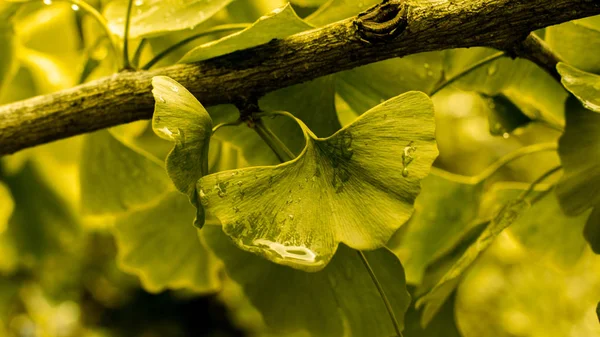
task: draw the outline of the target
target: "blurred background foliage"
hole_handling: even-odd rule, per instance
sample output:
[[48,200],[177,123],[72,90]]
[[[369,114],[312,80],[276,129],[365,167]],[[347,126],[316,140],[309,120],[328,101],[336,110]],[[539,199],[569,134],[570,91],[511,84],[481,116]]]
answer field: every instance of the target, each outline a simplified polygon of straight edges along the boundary
[[[379,321],[367,316],[387,314],[368,309],[378,298],[339,303],[340,312],[318,304],[322,295],[310,289],[311,281],[231,247],[218,228],[218,220],[209,217],[206,229],[197,233],[191,225],[195,213],[185,197],[175,192],[161,164],[172,145],[154,135],[147,121],[142,121],[29,149],[0,159],[0,336],[243,336],[247,335],[324,336],[368,336],[368,329]],[[600,336],[595,309],[600,297],[600,262],[582,236],[589,211],[575,217],[566,217],[551,189],[557,178],[550,179],[533,193],[540,198],[486,249],[478,250],[462,276],[439,301],[425,329],[420,323],[428,316],[414,306],[415,299],[430,289],[438,269],[474,242],[472,236],[499,208],[517,197],[537,177],[560,163],[555,145],[564,130],[567,93],[559,83],[529,61],[499,58],[433,95],[440,155],[430,176],[423,181],[414,216],[397,232],[388,245],[401,261],[413,300],[404,320],[405,337],[416,336]],[[112,50],[111,41],[122,39],[127,0],[88,1],[104,18],[111,35],[77,2],[41,0],[17,4],[0,0],[0,105],[60,90],[118,72],[121,52]],[[287,4],[282,0],[238,0],[182,1],[135,0],[133,10],[130,53],[135,67],[155,68],[235,50],[250,44],[321,26],[356,14],[379,1],[321,0],[293,0],[286,14],[247,28],[261,16]],[[260,101],[264,110],[288,110],[301,119],[319,136],[326,136],[382,101],[414,89],[430,94],[440,83],[497,51],[481,48],[419,54],[372,64],[273,92]],[[554,26],[536,33],[569,63],[587,72],[600,73],[600,20],[596,17]],[[276,158],[251,129],[242,126],[221,129],[211,141],[210,171],[276,163]],[[294,152],[303,148],[302,136],[294,125],[277,119],[266,121]],[[208,108],[215,124],[236,119],[237,110],[231,105]],[[524,156],[495,165],[502,157],[524,148],[533,149]],[[240,38],[209,43],[246,28]],[[340,287],[361,277],[348,272],[347,281],[332,284]],[[155,59],[158,54],[188,38],[188,42]],[[348,297],[357,296],[348,285]],[[245,271],[240,260],[252,268]]]

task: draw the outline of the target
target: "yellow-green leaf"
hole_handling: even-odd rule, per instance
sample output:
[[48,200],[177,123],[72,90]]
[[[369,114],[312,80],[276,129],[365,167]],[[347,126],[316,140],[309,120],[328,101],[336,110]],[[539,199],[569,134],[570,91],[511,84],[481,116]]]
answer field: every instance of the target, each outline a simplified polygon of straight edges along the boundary
[[146,154],[123,143],[105,130],[86,135],[83,146],[80,172],[81,194],[81,206],[83,214],[96,215],[113,215],[128,211],[134,208],[149,204],[158,199],[171,189],[171,185],[161,163],[150,155]]
[[559,140],[559,153],[564,170],[564,174],[557,186],[557,192],[563,208],[568,215],[577,215],[592,207],[600,204],[600,163],[595,159],[600,157],[600,114],[584,108],[574,97],[567,101],[567,125],[564,133]]
[[[163,35],[170,32],[192,28],[208,19],[229,4],[233,0],[172,0],[168,1],[154,0],[138,0],[133,3],[129,37],[134,38]],[[107,18],[110,30],[115,34],[122,37],[124,34],[124,22],[127,10],[129,0],[116,0],[110,2],[105,8],[103,14]]]
[[221,220],[225,232],[243,249],[260,254],[275,262],[310,271],[322,270],[333,256],[340,241],[359,251],[381,248],[392,235],[412,214],[414,201],[420,190],[420,181],[425,177],[438,153],[434,135],[433,104],[424,93],[410,92],[385,102],[366,113],[350,125],[328,138],[318,138],[300,121],[306,140],[306,147],[296,159],[277,166],[258,167],[222,172],[203,177],[198,184],[199,198],[204,206]]
[[284,7],[275,9],[270,13],[262,17],[251,26],[237,33],[230,35],[218,40],[204,44],[188,52],[179,62],[184,63],[196,62],[230,53],[237,50],[245,49],[266,43],[274,39],[280,39],[312,28],[312,26],[300,19],[289,4]]
[[576,68],[563,63],[558,63],[557,68],[562,78],[561,80],[566,89],[576,96],[583,104],[588,109],[600,113],[600,76],[582,71]]
[[171,192],[158,202],[148,207],[134,211],[125,216],[118,219],[114,229],[118,247],[118,258],[120,265],[124,270],[139,276],[145,289],[152,292],[158,292],[168,289],[188,289],[198,293],[209,293],[217,291],[220,287],[219,272],[221,264],[199,238],[197,234],[197,229],[190,225],[194,215],[194,211],[186,197],[176,192]]
[[158,136],[176,144],[166,158],[166,165],[169,176],[178,190],[186,195],[190,195],[194,192],[195,184],[200,177],[208,173],[208,155],[209,143],[212,132],[212,121],[208,113],[204,108],[190,92],[174,80],[165,76],[157,76],[152,79],[153,93],[156,102],[152,123],[153,130]]
[[[315,273],[308,273],[272,263],[235,247],[217,226],[207,226],[203,231],[207,244],[225,264],[228,275],[243,288],[245,294],[252,304],[262,315],[268,336],[293,336],[334,337],[350,336],[361,337],[387,337],[397,335],[384,302],[357,252],[343,245],[339,246],[339,252],[323,270]],[[410,302],[410,297],[406,289],[403,270],[399,260],[386,248],[364,253],[390,304],[391,309],[398,322],[399,328],[403,328],[404,315]]]

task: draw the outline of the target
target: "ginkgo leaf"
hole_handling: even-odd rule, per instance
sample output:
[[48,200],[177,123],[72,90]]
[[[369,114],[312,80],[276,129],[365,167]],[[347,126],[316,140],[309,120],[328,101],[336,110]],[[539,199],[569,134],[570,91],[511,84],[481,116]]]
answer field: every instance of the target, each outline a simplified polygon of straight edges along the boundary
[[600,112],[600,76],[582,71],[576,68],[560,62],[557,66],[557,71],[561,74],[562,80],[561,80],[566,89],[576,96],[583,104],[588,109],[596,112]]
[[[229,277],[241,286],[245,295],[261,314],[269,336],[291,336],[336,337],[348,336],[365,337],[388,337],[397,335],[384,301],[357,251],[341,245],[339,251],[330,263],[321,271],[314,273],[307,273],[273,263],[236,248],[218,226],[207,226],[202,232],[208,245],[224,263]],[[398,324],[399,330],[403,328],[404,315],[410,302],[410,297],[406,289],[401,262],[386,248],[363,253],[379,282]]]
[[437,51],[387,60],[363,66],[336,74],[336,91],[357,114],[361,114],[382,101],[411,90],[430,92],[442,77],[442,54]]
[[567,122],[564,134],[560,138],[558,151],[564,170],[564,174],[557,186],[557,192],[562,206],[565,212],[570,215],[577,215],[592,207],[600,204],[600,163],[594,159],[600,157],[600,114],[586,109],[574,98],[570,98],[567,102]]
[[116,139],[107,129],[86,135],[83,146],[80,170],[81,198],[81,206],[83,214],[96,215],[113,215],[125,212],[137,207],[152,203],[161,197],[172,188],[161,162],[151,156],[129,146]]
[[[136,0],[133,4],[129,35],[130,38],[136,38],[163,35],[175,31],[192,28],[208,19],[229,4],[233,0],[172,0],[168,1],[154,0]],[[115,34],[122,37],[124,34],[124,24],[128,5],[128,1],[124,0],[113,0],[105,8],[103,14],[107,19],[110,30]]]
[[[522,59],[512,59],[505,57],[494,61],[488,65],[475,70],[458,79],[453,85],[463,90],[475,91],[490,96],[502,94],[512,102],[515,106],[519,108],[521,113],[533,120],[542,121],[557,127],[564,125],[564,104],[567,94],[561,85],[552,79],[548,73],[528,60]],[[447,79],[459,74],[475,63],[498,52],[489,48],[478,48],[446,50],[444,73]]]
[[222,222],[224,231],[243,249],[263,255],[274,262],[309,271],[321,270],[333,256],[340,241],[355,249],[368,250],[382,247],[392,235],[412,214],[414,201],[420,190],[420,181],[425,177],[438,153],[434,135],[433,104],[424,93],[410,92],[387,101],[367,112],[353,123],[328,138],[318,138],[300,121],[306,140],[306,146],[301,154],[293,160],[277,166],[255,167],[217,173],[201,178],[197,187],[202,204]]
[[262,17],[251,26],[237,33],[230,35],[218,40],[201,45],[187,53],[179,62],[184,63],[196,62],[230,53],[237,50],[245,49],[267,43],[273,39],[280,39],[313,28],[312,26],[300,19],[289,4],[281,8],[277,8],[270,13]]
[[114,231],[118,247],[118,259],[122,269],[139,276],[144,288],[152,292],[159,292],[166,289],[189,289],[199,293],[208,293],[216,291],[220,288],[219,271],[222,265],[198,237],[195,228],[190,225],[191,221],[194,217],[194,212],[186,197],[176,192],[171,192],[158,202],[148,207],[134,211],[118,219],[114,227]]
[[152,128],[159,137],[176,143],[166,159],[166,168],[169,176],[178,190],[188,196],[191,202],[197,209],[197,216],[193,224],[200,228],[204,225],[204,210],[197,200],[196,183],[199,178],[208,173],[208,158],[209,144],[212,133],[212,121],[210,115],[190,92],[174,80],[165,76],[155,76],[152,81],[153,88],[152,92],[156,102],[152,122]]
[[0,235],[6,229],[8,221],[13,211],[14,207],[14,202],[7,186],[0,182]]
[[600,72],[600,59],[596,56],[600,51],[600,28],[597,22],[597,18],[592,17],[585,20],[576,20],[557,25],[550,26],[545,29],[546,33],[545,39],[551,49],[564,61],[582,70],[595,73]]
[[196,98],[186,89],[174,80],[165,76],[157,76],[152,79],[153,88],[152,92],[156,102],[152,122],[153,130],[158,136],[175,144],[172,150],[167,156],[166,165],[169,176],[178,190],[187,195],[193,193],[196,181],[203,175],[208,174],[208,155],[209,143],[212,132],[212,120],[208,113]]
[[365,0],[361,1],[349,0],[329,0],[316,11],[306,18],[306,21],[317,26],[321,26],[347,18],[356,15],[374,5],[381,2],[380,0]]

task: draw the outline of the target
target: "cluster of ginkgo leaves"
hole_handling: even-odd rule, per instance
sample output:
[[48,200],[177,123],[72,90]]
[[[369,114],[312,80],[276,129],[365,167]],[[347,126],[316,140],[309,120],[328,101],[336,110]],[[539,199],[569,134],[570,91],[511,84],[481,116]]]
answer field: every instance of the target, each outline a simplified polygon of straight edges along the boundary
[[[0,336],[44,335],[51,336],[113,336],[124,332],[90,319],[88,296],[107,311],[127,305],[138,286],[153,294],[169,290],[190,296],[214,295],[228,310],[230,322],[248,335],[337,337],[441,336],[600,336],[596,307],[600,295],[600,173],[600,49],[600,18],[594,17],[547,28],[536,33],[565,61],[558,66],[562,84],[532,63],[484,48],[424,53],[375,63],[275,91],[257,99],[260,110],[241,117],[235,105],[204,106],[183,86],[165,75],[152,78],[155,109],[152,121],[137,122],[19,152],[0,160]],[[126,64],[138,70],[202,61],[279,39],[354,15],[380,1],[320,0],[199,0],[0,1],[0,104],[49,93],[115,73]],[[150,324],[148,328],[166,336],[178,334]],[[125,34],[131,51],[125,58],[121,53]],[[112,252],[110,240],[114,237],[117,257],[93,251]]]

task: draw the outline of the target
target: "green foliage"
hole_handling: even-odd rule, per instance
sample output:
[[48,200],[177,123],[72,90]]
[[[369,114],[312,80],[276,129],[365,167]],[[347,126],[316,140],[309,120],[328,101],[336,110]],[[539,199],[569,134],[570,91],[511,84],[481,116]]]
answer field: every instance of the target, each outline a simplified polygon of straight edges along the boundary
[[84,141],[82,152],[80,180],[81,188],[81,206],[83,214],[98,215],[112,215],[124,212],[151,203],[163,195],[169,186],[162,164],[151,156],[138,155],[140,150],[135,150],[116,138],[108,131],[104,130],[87,135]]
[[[309,273],[274,264],[255,255],[241,251],[216,227],[209,226],[204,230],[208,244],[223,261],[230,277],[241,285],[252,304],[261,312],[269,334],[276,336],[290,336],[303,331],[311,336],[330,337],[351,335],[385,337],[395,333],[386,308],[362,261],[356,251],[342,245],[332,260],[321,272]],[[403,327],[403,316],[411,300],[404,286],[404,273],[399,260],[385,248],[364,253],[390,302],[393,312],[399,320],[398,324]]]
[[[221,220],[224,230],[240,248],[261,254],[275,262],[311,271],[322,269],[333,256],[340,241],[353,248],[362,250],[380,248],[410,216],[414,199],[418,193],[420,180],[428,174],[429,167],[438,154],[434,139],[433,106],[423,93],[407,93],[373,108],[352,124],[326,139],[319,139],[298,119],[306,140],[306,147],[296,159],[275,167],[259,167],[223,172],[203,177],[198,184],[199,197],[203,205]],[[329,218],[322,217],[322,209],[337,216]],[[367,195],[377,202],[362,199],[360,195]]]
[[285,7],[276,9],[261,18],[251,26],[241,32],[233,34],[216,41],[197,47],[186,54],[179,62],[188,63],[195,62],[226,54],[234,51],[252,47],[269,42],[273,39],[280,39],[311,28],[312,26],[306,23],[298,17],[290,5],[286,5]]
[[[180,0],[171,1],[149,0],[135,1],[134,0],[129,35],[131,38],[135,38],[162,35],[175,31],[192,28],[206,20],[230,3],[233,0],[194,0],[190,1]],[[122,37],[124,33],[124,20],[128,5],[129,0],[114,0],[109,3],[104,10],[104,15],[108,21],[108,25],[112,32]]]
[[[231,324],[248,336],[464,337],[555,336],[559,337],[600,336],[598,320],[600,253],[600,57],[600,19],[591,17],[536,31],[564,62],[558,65],[562,84],[532,62],[482,48],[436,51],[381,61],[273,91],[261,97],[243,97],[257,109],[241,114],[233,104],[204,107],[187,89],[169,77],[153,77],[155,107],[153,122],[142,121],[31,149],[0,159],[0,336],[234,336]],[[0,100],[2,104],[60,90],[114,73],[121,64],[125,17],[130,0],[34,1],[24,3],[0,2]],[[201,61],[264,44],[348,18],[380,2],[341,0],[209,0],[133,1],[129,38],[133,66],[146,68]],[[562,174],[551,175],[543,185],[532,181],[561,164]],[[290,76],[288,68],[272,73],[274,77]],[[230,330],[220,331],[213,324],[225,321]],[[210,305],[193,306],[200,298],[212,301]]]

